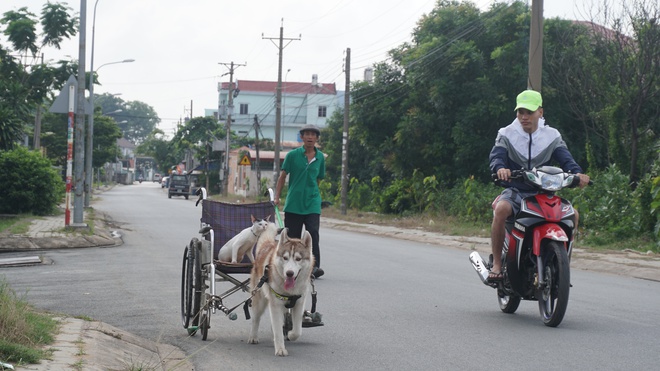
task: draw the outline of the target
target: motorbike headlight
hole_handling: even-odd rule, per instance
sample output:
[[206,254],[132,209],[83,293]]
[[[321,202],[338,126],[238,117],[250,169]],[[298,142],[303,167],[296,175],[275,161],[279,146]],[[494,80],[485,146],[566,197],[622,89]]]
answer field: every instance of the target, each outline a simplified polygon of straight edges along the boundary
[[563,174],[554,174],[540,173],[541,185],[542,189],[549,191],[557,191],[562,189],[563,182],[564,178],[563,179]]

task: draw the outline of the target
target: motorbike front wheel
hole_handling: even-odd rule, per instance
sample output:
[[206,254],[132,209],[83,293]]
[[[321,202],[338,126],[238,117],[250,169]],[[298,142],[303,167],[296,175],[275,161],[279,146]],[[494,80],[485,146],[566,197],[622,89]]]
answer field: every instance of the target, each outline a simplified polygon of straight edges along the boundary
[[543,281],[545,283],[537,292],[540,313],[545,325],[551,327],[555,327],[559,325],[563,319],[566,311],[569,297],[570,281],[570,271],[567,253],[563,243],[556,241],[548,241],[545,247],[542,260],[543,264]]

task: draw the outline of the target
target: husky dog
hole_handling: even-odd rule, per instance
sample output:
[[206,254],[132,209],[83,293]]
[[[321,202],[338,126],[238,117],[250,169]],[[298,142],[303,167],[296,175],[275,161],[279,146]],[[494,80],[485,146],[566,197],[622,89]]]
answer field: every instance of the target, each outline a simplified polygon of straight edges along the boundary
[[246,252],[250,262],[254,263],[254,257],[252,249],[257,242],[261,234],[268,228],[270,219],[270,215],[263,219],[256,219],[252,214],[251,216],[252,226],[244,229],[232,238],[224,245],[221,248],[218,253],[218,260],[225,262],[237,263],[242,261]]
[[[251,272],[251,287],[253,291],[257,289],[255,294],[252,298],[252,305],[254,312],[251,331],[248,343],[255,344],[259,343],[258,330],[261,317],[267,306],[269,308],[274,339],[275,355],[280,356],[288,356],[284,343],[284,333],[283,329],[285,314],[291,308],[292,329],[287,333],[288,340],[294,341],[301,335],[305,301],[311,287],[311,273],[314,266],[314,257],[312,253],[312,238],[308,231],[304,231],[301,239],[288,238],[286,227],[280,234],[279,242],[275,241],[275,234],[267,233],[258,241],[256,252],[256,259]],[[266,282],[258,289],[259,284],[262,279]]]

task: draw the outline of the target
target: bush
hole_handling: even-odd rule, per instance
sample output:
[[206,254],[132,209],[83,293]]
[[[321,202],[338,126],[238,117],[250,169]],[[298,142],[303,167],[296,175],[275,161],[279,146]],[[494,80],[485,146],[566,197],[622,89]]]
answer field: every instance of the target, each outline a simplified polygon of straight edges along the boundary
[[628,177],[619,170],[616,165],[612,165],[604,171],[590,174],[595,183],[582,189],[563,190],[561,196],[571,200],[580,215],[579,227],[589,233],[598,231],[603,241],[612,240],[621,240],[637,236],[641,233],[648,232],[641,229],[642,216],[642,204],[639,200],[642,192],[648,190],[648,186],[640,187],[636,190],[633,190]]
[[0,202],[0,213],[9,214],[32,213],[36,215],[46,215],[53,212],[64,196],[65,186],[57,172],[52,167],[50,161],[39,153],[20,147],[13,150],[0,153],[0,191],[2,195]]
[[371,188],[369,184],[361,183],[355,178],[350,178],[350,184],[348,190],[347,196],[348,200],[348,206],[353,209],[361,210],[366,211],[371,211],[372,193]]
[[490,223],[492,220],[492,202],[502,189],[491,183],[484,184],[471,177],[449,189],[443,191],[440,197],[440,201],[448,215],[455,216],[461,221],[474,223]]
[[400,215],[406,212],[414,211],[414,199],[411,190],[411,181],[408,179],[396,179],[391,185],[387,187],[379,194],[375,197],[376,199],[377,211],[386,214],[398,214]]

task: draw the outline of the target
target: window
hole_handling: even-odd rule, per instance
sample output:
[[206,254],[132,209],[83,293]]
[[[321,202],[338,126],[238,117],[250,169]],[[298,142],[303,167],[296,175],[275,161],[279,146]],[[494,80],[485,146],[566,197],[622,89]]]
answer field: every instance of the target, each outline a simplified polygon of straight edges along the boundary
[[244,114],[247,115],[248,113],[248,104],[242,103],[240,105],[240,114]]
[[318,109],[318,117],[326,117],[327,113],[327,107],[325,106],[319,106]]

